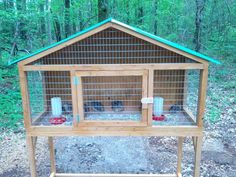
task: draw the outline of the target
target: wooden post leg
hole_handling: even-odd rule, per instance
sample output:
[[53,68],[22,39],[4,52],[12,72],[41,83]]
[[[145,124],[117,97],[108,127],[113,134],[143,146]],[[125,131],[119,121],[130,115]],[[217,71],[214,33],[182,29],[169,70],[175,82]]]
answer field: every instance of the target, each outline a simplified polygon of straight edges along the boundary
[[51,169],[51,173],[54,174],[56,173],[55,156],[54,145],[53,141],[53,137],[48,137],[48,142],[49,146],[50,156]]
[[200,177],[200,166],[201,156],[202,140],[202,136],[198,136],[200,137],[196,137],[196,141],[195,154],[195,162],[194,173],[194,177]]
[[26,139],[27,146],[28,150],[28,154],[30,166],[31,177],[37,177],[36,167],[35,154],[35,149],[33,139],[33,137],[29,136],[27,136]]
[[179,137],[178,140],[178,149],[177,164],[177,175],[178,177],[182,177],[182,171],[181,173],[182,169],[182,161],[183,147],[183,137]]

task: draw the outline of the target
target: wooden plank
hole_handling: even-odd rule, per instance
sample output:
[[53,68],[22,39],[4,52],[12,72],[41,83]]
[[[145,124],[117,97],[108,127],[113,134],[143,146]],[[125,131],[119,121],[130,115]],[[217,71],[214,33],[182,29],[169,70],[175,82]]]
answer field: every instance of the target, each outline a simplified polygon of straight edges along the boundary
[[55,177],[178,177],[174,174],[78,174],[66,173],[62,174],[64,173],[56,173]]
[[196,137],[192,137],[193,145],[195,153],[196,151]]
[[[83,95],[82,80],[83,79],[79,76],[76,76],[77,77],[78,81],[77,88],[77,102],[78,106],[77,106],[79,118],[79,120],[76,120],[77,124],[77,125],[84,121],[84,110]],[[79,73],[77,72],[76,72],[76,75]]]
[[31,177],[37,177],[36,167],[35,154],[35,150],[33,141],[33,137],[32,137],[28,135],[27,134],[26,141],[26,142],[28,150],[28,154],[30,167]]
[[204,65],[203,64],[193,63],[160,63],[158,64],[107,64],[101,65],[97,64],[73,65],[28,65],[23,67],[24,72],[25,71],[40,71],[38,70],[47,71],[65,71],[76,70],[85,71],[92,70],[96,71],[107,70],[115,71],[114,70],[140,70],[147,69],[166,70],[176,70],[195,69],[203,69]]
[[182,156],[183,152],[183,137],[179,137],[178,140],[178,147],[177,160],[177,175],[180,176],[178,174],[181,174],[182,168],[182,158],[183,154]]
[[29,97],[28,90],[27,85],[28,87],[26,73],[24,72],[22,67],[18,65],[19,67],[19,75],[21,91],[22,101],[23,111],[24,119],[24,123],[26,131],[28,131],[28,130],[31,125],[30,109],[29,104]]
[[89,120],[85,120],[82,122],[80,122],[78,126],[79,128],[84,126],[97,127],[101,126],[108,127],[114,127],[118,126],[116,127],[128,126],[132,127],[137,126],[146,126],[147,124],[146,122],[132,121],[116,121],[118,120],[110,121],[98,121],[100,120],[95,121]]
[[[148,97],[153,97],[153,93],[154,81],[154,71],[153,69],[149,69],[149,74],[148,78],[149,76],[148,80],[149,78],[148,83]],[[148,104],[148,125],[151,126],[152,126],[152,122],[153,108],[153,104]]]
[[77,88],[74,82],[75,76],[76,78],[75,73],[75,71],[71,71],[70,73],[71,81],[71,88],[72,100],[73,116],[73,127],[77,127],[78,121],[77,123],[77,119],[76,121],[78,114],[79,116],[79,112],[78,110],[79,106],[77,104],[77,99],[76,99],[78,95],[77,90]]
[[144,75],[145,71],[139,70],[135,71],[84,71],[76,72],[76,74],[78,77],[87,76],[137,76]]
[[32,127],[28,133],[32,136],[78,136],[82,135],[87,136],[178,136],[202,136],[202,128],[198,128],[197,126],[173,126],[167,127],[163,126],[155,126],[155,128],[151,127],[80,127],[76,130],[71,127]]
[[53,137],[48,137],[49,150],[50,154],[50,160],[51,166],[50,170],[51,168],[51,173],[54,173],[55,175],[56,171],[55,156],[54,148]]
[[25,60],[19,62],[20,65],[25,65],[45,56],[61,49],[70,45],[74,44],[74,43],[86,38],[101,31],[110,27],[112,25],[109,23],[107,23],[93,30],[83,34],[68,41],[56,46],[45,51],[35,55]]
[[184,56],[201,63],[208,63],[208,61],[206,61],[196,56],[190,54],[183,51],[170,46],[155,40],[140,34],[134,31],[124,27],[116,24],[112,24],[112,27],[116,29],[120,30],[129,34],[138,38],[142,39],[151,43],[159,46],[169,50],[173,52],[177,53]]
[[204,69],[200,71],[200,82],[199,87],[198,104],[197,120],[197,124],[199,127],[203,127],[203,118],[205,110],[206,94],[207,89],[208,73],[208,64],[206,64]]
[[197,138],[196,136],[196,148],[195,153],[194,168],[194,173],[193,177],[200,177],[200,168],[201,156],[202,140],[202,136],[198,136]]

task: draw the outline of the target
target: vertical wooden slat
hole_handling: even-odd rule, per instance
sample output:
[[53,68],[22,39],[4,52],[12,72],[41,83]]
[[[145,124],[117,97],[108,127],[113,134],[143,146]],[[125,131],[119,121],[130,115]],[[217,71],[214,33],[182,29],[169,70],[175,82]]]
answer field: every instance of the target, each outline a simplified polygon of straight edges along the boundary
[[55,153],[54,148],[53,137],[48,137],[48,142],[49,146],[50,156],[51,169],[51,173],[56,173],[56,169],[55,158]]
[[[153,97],[154,81],[154,70],[150,69],[149,71],[148,80],[148,97]],[[153,104],[148,104],[148,125],[151,126],[152,124],[152,120],[153,108]]]
[[21,91],[22,99],[23,112],[24,118],[24,122],[26,130],[26,131],[30,128],[31,124],[31,120],[29,102],[29,95],[28,90],[27,86],[28,88],[27,77],[26,72],[23,71],[23,66],[19,65],[18,64],[19,70],[19,75]]
[[205,66],[203,70],[200,71],[200,78],[199,87],[198,104],[197,120],[197,124],[199,127],[203,127],[203,118],[205,109],[206,95],[207,86],[208,74],[208,64],[203,65]]
[[84,110],[83,97],[83,93],[82,82],[82,78],[80,76],[76,76],[78,80],[77,89],[77,104],[78,102],[77,106],[79,114],[79,119],[80,119],[79,121],[83,122],[84,120]]
[[71,88],[72,100],[73,116],[73,126],[76,127],[77,127],[77,123],[78,123],[76,119],[79,114],[78,115],[78,111],[77,98],[76,100],[77,96],[77,91],[76,86],[74,82],[75,76],[76,78],[75,73],[75,71],[71,71],[70,73],[71,81]]
[[182,168],[182,161],[183,147],[183,137],[179,137],[178,140],[178,147],[177,162],[177,175],[180,174],[181,174]]
[[35,154],[35,150],[33,142],[33,137],[27,135],[26,137],[26,141],[28,152],[29,161],[30,167],[31,177],[37,177],[36,166]]
[[200,137],[196,137],[196,148],[195,153],[194,168],[194,176],[192,177],[200,177],[200,170],[201,154],[202,140],[202,136],[198,136]]

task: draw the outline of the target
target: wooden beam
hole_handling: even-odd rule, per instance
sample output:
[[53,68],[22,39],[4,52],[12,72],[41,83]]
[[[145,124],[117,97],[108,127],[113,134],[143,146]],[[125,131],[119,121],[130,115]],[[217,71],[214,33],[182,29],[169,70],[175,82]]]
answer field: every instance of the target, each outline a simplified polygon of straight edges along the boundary
[[197,138],[196,136],[196,148],[195,153],[194,168],[194,173],[193,177],[200,177],[200,168],[201,156],[202,140],[202,136],[198,136]]
[[49,147],[50,157],[51,169],[51,173],[54,173],[55,175],[56,171],[55,156],[54,145],[53,141],[53,137],[48,137],[48,141]]
[[19,66],[19,74],[20,84],[22,100],[23,112],[24,119],[24,123],[26,130],[27,131],[31,125],[30,109],[29,104],[29,99],[28,90],[27,85],[28,87],[26,74],[23,70],[23,67]]
[[26,141],[26,142],[28,150],[29,163],[30,167],[31,177],[37,177],[36,167],[35,154],[35,150],[33,141],[33,137],[28,135],[27,134]]
[[203,118],[205,110],[206,94],[207,89],[208,73],[208,65],[209,64],[205,65],[203,70],[200,71],[200,79],[199,88],[198,103],[197,120],[197,124],[199,127],[203,127]]
[[96,65],[97,64],[91,65],[86,64],[84,65],[31,65],[23,66],[23,70],[26,71],[40,71],[38,70],[45,71],[72,71],[70,70],[90,71],[88,70],[95,71],[108,70],[115,71],[124,70],[122,71],[133,70],[142,70],[147,69],[166,70],[176,70],[195,69],[203,69],[204,65],[203,64],[193,63],[162,63],[160,64],[110,64],[102,65],[104,64]]
[[77,127],[77,123],[78,123],[76,119],[77,119],[77,117],[79,114],[78,107],[79,109],[77,99],[78,94],[77,91],[77,87],[74,82],[75,76],[76,78],[75,73],[75,71],[71,71],[70,73],[71,81],[70,79],[71,83],[71,86],[72,100],[73,117],[73,125],[75,129]]
[[181,174],[182,168],[182,161],[183,147],[183,137],[179,137],[178,140],[178,147],[177,162],[177,173],[178,177],[179,177],[179,174]]
[[202,136],[202,129],[197,127],[198,126],[166,126],[144,127],[91,127],[79,127],[78,129],[74,129],[73,127],[60,126],[62,127],[52,126],[54,127],[49,126],[41,127],[42,126],[35,127],[35,126],[30,128],[30,131],[26,132],[33,136],[80,136],[78,135],[85,136],[178,136]]
[[61,173],[57,173],[56,172],[55,177],[178,177],[174,174],[79,174],[63,173],[65,174]]
[[192,137],[193,145],[195,153],[196,151],[196,137]]
[[[149,69],[148,88],[148,97],[151,97],[149,98],[153,97],[153,93],[154,77],[154,71],[153,69]],[[152,126],[153,108],[153,104],[151,103],[149,104],[148,105],[148,125],[151,126]]]

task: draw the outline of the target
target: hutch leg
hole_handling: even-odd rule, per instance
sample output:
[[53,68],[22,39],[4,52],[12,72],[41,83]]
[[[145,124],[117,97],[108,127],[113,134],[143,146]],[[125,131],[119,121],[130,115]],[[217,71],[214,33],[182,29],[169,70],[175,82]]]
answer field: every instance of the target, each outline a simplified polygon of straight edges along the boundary
[[182,177],[182,171],[181,173],[182,167],[181,168],[182,165],[182,161],[183,147],[183,137],[178,137],[178,147],[177,162],[177,175],[178,177]]
[[197,137],[195,138],[196,142],[194,143],[196,143],[195,150],[195,162],[194,173],[194,177],[199,177],[200,175],[200,168],[201,154],[202,140],[202,136]]
[[48,142],[49,146],[50,156],[51,169],[51,173],[55,174],[56,172],[55,158],[55,154],[53,141],[53,137],[48,137]]
[[36,167],[35,154],[34,139],[34,137],[28,136],[27,135],[26,142],[27,142],[28,154],[30,166],[31,177],[37,177]]

